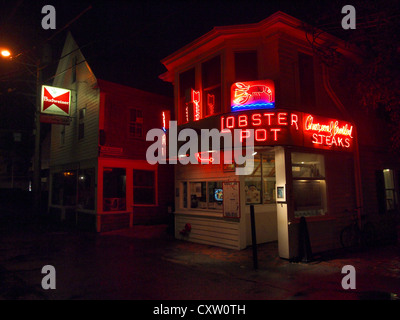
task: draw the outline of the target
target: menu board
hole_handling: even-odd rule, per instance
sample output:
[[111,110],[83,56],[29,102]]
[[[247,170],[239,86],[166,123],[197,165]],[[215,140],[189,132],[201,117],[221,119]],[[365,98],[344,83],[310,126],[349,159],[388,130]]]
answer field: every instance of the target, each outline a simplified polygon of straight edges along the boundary
[[235,181],[231,181],[233,182],[223,182],[223,201],[224,217],[233,218],[240,218],[240,186],[239,182]]

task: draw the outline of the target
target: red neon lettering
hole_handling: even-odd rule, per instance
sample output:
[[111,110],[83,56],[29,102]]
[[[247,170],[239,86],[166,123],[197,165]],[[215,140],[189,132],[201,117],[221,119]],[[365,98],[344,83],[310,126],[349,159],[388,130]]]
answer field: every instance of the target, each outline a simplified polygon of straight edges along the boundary
[[253,114],[252,117],[252,121],[253,121],[252,125],[255,126],[260,126],[262,122],[261,121],[261,114]]
[[317,134],[314,133],[312,136],[312,143],[317,144],[318,144],[318,139]]
[[274,132],[274,141],[277,141],[278,140],[277,136],[277,132],[281,131],[281,129],[271,129],[272,132]]
[[[255,140],[258,141],[266,141],[267,139],[267,133],[266,129],[259,129],[255,130]],[[260,133],[264,134],[260,137]]]
[[273,114],[275,113],[263,113],[265,114],[263,115],[268,117],[268,125],[271,125],[271,116],[275,115]]
[[241,127],[246,127],[248,124],[247,119],[247,115],[240,115],[238,118],[238,126]]
[[230,128],[228,129],[234,128],[235,124],[235,118],[232,116],[230,116],[226,118],[226,128]]
[[296,130],[300,129],[298,127],[298,118],[297,114],[293,114],[292,112],[291,117],[291,126],[293,126],[293,124],[296,126]]
[[286,125],[289,124],[285,121],[287,121],[287,113],[278,113],[278,124],[281,125]]
[[186,103],[185,108],[185,114],[186,122],[189,122],[189,108],[188,103]]
[[345,141],[346,144],[345,147],[348,148],[350,147],[350,142],[348,138],[346,138]]
[[[247,139],[248,138],[250,137],[250,131],[248,130],[242,130],[241,132],[240,141],[243,142],[243,138]],[[245,133],[245,136],[242,134]]]

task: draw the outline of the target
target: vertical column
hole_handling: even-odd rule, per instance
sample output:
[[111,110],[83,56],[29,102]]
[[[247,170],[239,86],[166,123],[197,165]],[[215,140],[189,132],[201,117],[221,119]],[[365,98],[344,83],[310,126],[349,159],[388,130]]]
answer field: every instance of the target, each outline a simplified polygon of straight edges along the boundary
[[292,181],[290,152],[283,147],[275,147],[276,184],[277,187],[284,186],[285,188],[285,200],[280,202],[277,196],[277,217],[278,239],[278,249],[280,258],[291,259],[295,257],[297,248],[296,245],[294,231],[294,224],[291,223],[293,216],[292,202],[293,204],[292,195]]

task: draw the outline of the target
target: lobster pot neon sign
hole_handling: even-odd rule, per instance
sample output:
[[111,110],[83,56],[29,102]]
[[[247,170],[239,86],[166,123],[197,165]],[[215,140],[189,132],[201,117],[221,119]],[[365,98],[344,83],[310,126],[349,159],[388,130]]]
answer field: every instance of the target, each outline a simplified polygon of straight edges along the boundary
[[231,88],[231,111],[239,111],[261,109],[271,109],[275,107],[275,91],[274,82],[271,80],[258,80],[260,81],[238,82],[234,83]]

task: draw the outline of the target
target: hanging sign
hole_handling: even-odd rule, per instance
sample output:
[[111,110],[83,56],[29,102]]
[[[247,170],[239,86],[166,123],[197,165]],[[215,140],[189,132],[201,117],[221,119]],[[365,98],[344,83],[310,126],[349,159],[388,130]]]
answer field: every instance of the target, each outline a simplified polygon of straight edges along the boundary
[[67,89],[49,86],[42,86],[41,99],[41,113],[44,114],[63,116],[70,117],[71,105],[71,91]]

